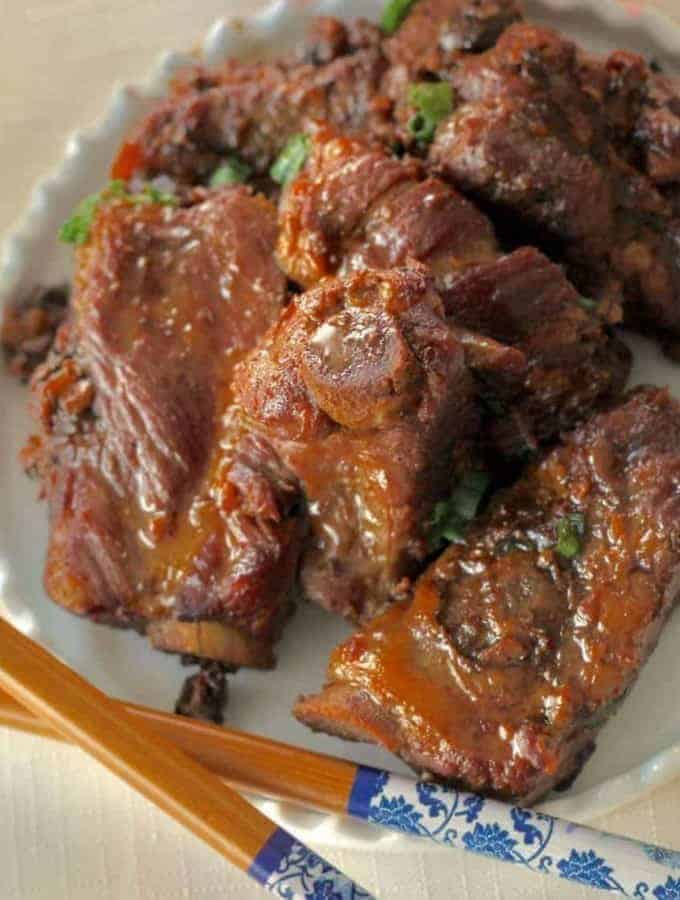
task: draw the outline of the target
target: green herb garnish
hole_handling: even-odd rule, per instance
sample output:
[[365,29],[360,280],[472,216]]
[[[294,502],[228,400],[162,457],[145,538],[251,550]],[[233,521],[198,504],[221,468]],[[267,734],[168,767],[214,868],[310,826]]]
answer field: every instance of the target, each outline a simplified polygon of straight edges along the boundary
[[59,231],[58,236],[62,242],[77,245],[82,245],[87,241],[93,220],[101,201],[101,194],[93,194],[84,198],[76,207],[70,218],[64,222]]
[[585,310],[589,312],[593,311],[598,308],[599,304],[598,301],[588,297],[580,296],[578,300],[579,305]]
[[465,523],[462,523],[452,507],[450,501],[440,501],[435,506],[430,524],[428,540],[431,549],[436,551],[444,542],[462,542],[464,538],[464,529]]
[[270,175],[273,180],[280,185],[284,185],[291,181],[301,170],[309,154],[311,144],[309,136],[304,134],[297,134],[289,139],[287,143],[270,169]]
[[128,195],[127,199],[134,204],[153,203],[165,206],[177,206],[179,201],[175,195],[171,193],[162,191],[152,185],[147,185],[140,193]]
[[490,481],[489,475],[482,471],[472,471],[465,474],[453,492],[451,500],[461,518],[466,521],[471,521],[476,515],[483,496],[488,488]]
[[431,549],[436,550],[445,542],[462,542],[468,524],[475,518],[482,500],[488,488],[490,481],[489,475],[482,471],[472,471],[465,473],[454,489],[449,499],[436,504],[434,510],[429,532],[429,541]]
[[397,30],[404,20],[414,4],[415,0],[387,0],[382,12],[381,21],[381,28],[386,34],[391,35]]
[[428,143],[432,141],[438,124],[452,113],[454,101],[453,87],[445,82],[424,82],[411,85],[408,92],[408,99],[410,104],[415,107],[417,111],[411,119],[408,126],[410,132],[419,142]]
[[252,173],[251,167],[243,160],[234,154],[229,156],[223,164],[215,170],[210,179],[209,185],[214,188],[243,183],[247,182]]
[[126,198],[127,194],[125,183],[121,180],[113,180],[100,192],[86,197],[77,205],[72,215],[62,226],[59,231],[59,239],[64,242],[76,245],[82,245],[87,241],[93,220],[101,204],[110,199]]
[[125,181],[117,179],[109,182],[106,188],[100,193],[100,197],[113,198],[117,199],[126,197],[128,193]]
[[63,242],[75,245],[83,245],[88,239],[95,216],[101,205],[114,199],[122,200],[133,204],[154,203],[170,206],[177,205],[178,201],[174,195],[160,190],[152,185],[147,185],[140,193],[130,194],[127,189],[125,182],[121,180],[114,180],[98,193],[87,196],[77,205],[72,215],[61,227],[59,231],[59,239]]
[[582,549],[582,538],[585,532],[585,519],[583,514],[579,513],[572,513],[557,521],[556,529],[557,539],[555,549],[559,554],[567,559],[572,559],[578,555]]

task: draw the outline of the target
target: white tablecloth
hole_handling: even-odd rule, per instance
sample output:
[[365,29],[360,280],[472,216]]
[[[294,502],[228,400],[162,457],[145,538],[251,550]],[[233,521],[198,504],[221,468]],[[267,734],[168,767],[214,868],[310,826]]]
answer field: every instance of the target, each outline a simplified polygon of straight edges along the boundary
[[[191,835],[75,749],[0,729],[0,899],[5,900],[180,900],[216,898],[223,900],[257,900],[265,894]],[[457,851],[419,850],[415,841],[410,851],[398,853],[343,851],[321,848],[326,856],[383,900],[516,900],[586,898],[595,894],[552,878],[530,874]],[[680,846],[680,785],[616,813],[597,823],[601,827],[664,844]]]
[[[242,900],[263,896],[262,892],[203,845],[75,749],[0,730],[0,900],[169,900],[215,898]],[[192,45],[218,15],[254,10],[259,1],[202,0],[192,3],[182,0],[0,0],[0,234],[8,227],[26,203],[31,183],[51,168],[61,154],[65,138],[77,126],[96,118],[109,96],[112,84],[123,75],[131,80],[144,73],[162,49]],[[324,850],[325,854],[382,900],[400,900],[572,898],[592,896],[589,892],[549,878],[541,878],[459,852],[421,851],[415,842],[407,852],[387,853]],[[680,783],[597,822],[599,827],[680,848]],[[658,4],[680,17],[680,0],[657,0]]]

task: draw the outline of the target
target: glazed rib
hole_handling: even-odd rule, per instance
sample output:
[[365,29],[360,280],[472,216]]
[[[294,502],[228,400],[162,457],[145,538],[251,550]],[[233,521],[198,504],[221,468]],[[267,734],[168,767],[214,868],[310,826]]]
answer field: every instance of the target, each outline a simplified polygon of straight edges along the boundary
[[615,62],[586,59],[573,43],[551,30],[520,23],[507,29],[493,48],[481,54],[464,56],[440,76],[450,80],[459,103],[451,117],[440,125],[428,156],[434,170],[485,205],[506,232],[516,234],[518,224],[524,228],[524,240],[542,246],[554,260],[566,262],[570,277],[585,295],[614,306],[624,303],[626,322],[672,335],[680,331],[680,251],[678,218],[667,195],[659,189],[662,170],[671,179],[678,161],[672,158],[680,149],[670,125],[660,158],[659,118],[670,119],[671,98],[653,100],[651,73],[644,73],[644,100],[635,101],[636,92]]
[[[124,144],[114,166],[115,177],[168,175],[182,183],[205,183],[229,153],[239,153],[254,167],[260,187],[274,189],[265,174],[288,139],[320,119],[333,123],[346,135],[368,137],[393,150],[405,147],[423,156],[429,148],[417,144],[407,125],[415,112],[409,101],[409,86],[416,81],[443,79],[453,84],[456,108],[451,118],[440,126],[428,157],[429,174],[441,175],[485,206],[510,244],[537,244],[556,262],[567,264],[569,277],[582,293],[599,301],[613,320],[623,304],[627,323],[659,333],[667,343],[680,333],[680,102],[677,81],[653,72],[641,57],[620,51],[603,60],[592,58],[557,33],[525,23],[516,0],[420,0],[395,35],[385,40],[377,27],[361,20],[347,26],[333,19],[321,19],[297,56],[272,63],[229,62],[214,70],[199,67],[182,76],[169,99],[159,104]],[[415,188],[403,202],[415,204],[425,198]]]
[[307,597],[350,618],[364,618],[387,606],[403,578],[420,570],[429,554],[428,532],[434,504],[447,495],[459,471],[470,466],[469,451],[478,427],[478,413],[473,380],[466,366],[464,341],[446,324],[442,303],[423,270],[398,270],[361,272],[344,279],[326,279],[319,287],[294,299],[277,324],[239,368],[234,389],[245,414],[299,480],[307,499],[312,534],[302,558],[301,581]]
[[231,381],[235,365],[278,316],[285,300],[285,280],[274,263],[275,213],[269,203],[241,187],[200,194],[190,209],[113,199],[98,212],[89,241],[79,250],[72,308],[56,352],[34,376],[33,389],[43,433],[30,447],[27,461],[39,470],[49,503],[51,527],[45,581],[51,598],[71,611],[98,621],[140,628],[159,648],[241,664],[270,666],[273,645],[290,605],[289,597],[305,527],[304,507],[297,482],[264,439],[249,434],[231,410]]
[[213,71],[202,67],[184,74],[170,98],[158,104],[123,145],[114,167],[114,177],[129,179],[134,173],[148,177],[163,173],[186,183],[203,183],[229,152],[237,152],[261,174],[265,174],[289,138],[315,119],[327,119],[347,131],[371,132],[388,140],[391,133],[389,101],[381,96],[380,84],[387,66],[382,50],[380,30],[362,19],[348,26],[334,20],[322,20],[315,28],[297,58],[269,63],[244,63],[233,59]]
[[574,775],[592,750],[597,729],[634,681],[649,655],[680,591],[680,556],[678,545],[680,454],[680,407],[663,389],[638,389],[620,405],[576,430],[518,483],[495,498],[487,512],[471,528],[464,543],[452,545],[415,585],[412,600],[393,607],[335,650],[330,662],[326,686],[320,694],[302,698],[294,710],[298,718],[315,729],[384,745],[417,769],[473,789],[529,803]]

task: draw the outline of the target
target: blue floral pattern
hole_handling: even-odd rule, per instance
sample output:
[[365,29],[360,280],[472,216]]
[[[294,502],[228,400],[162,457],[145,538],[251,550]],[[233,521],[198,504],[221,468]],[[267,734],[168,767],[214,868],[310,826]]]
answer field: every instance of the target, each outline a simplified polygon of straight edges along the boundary
[[391,799],[381,798],[379,803],[374,810],[372,821],[376,824],[400,830],[409,833],[419,832],[419,824],[423,817],[422,813],[416,811],[413,805],[409,804],[404,797],[400,796]]
[[680,879],[675,879],[669,876],[665,884],[659,886],[653,890],[653,896],[657,898],[657,900],[680,900]]
[[322,858],[297,841],[282,829],[277,829],[255,859],[249,871],[252,876],[277,897],[287,900],[372,900],[371,895],[356,885]]
[[585,885],[640,900],[680,900],[680,879],[668,873],[680,867],[680,852],[601,833],[556,819],[546,814],[507,805],[430,782],[419,782],[365,767],[359,767],[347,809],[349,813],[362,819],[449,846],[457,846],[488,857],[521,865],[535,872],[554,875]]
[[604,862],[606,861],[591,850],[580,853],[572,849],[569,858],[558,861],[557,868],[561,877],[569,879],[588,886],[611,890],[622,890],[621,885],[612,877],[613,869]]
[[504,830],[496,823],[489,825],[476,824],[474,830],[463,835],[463,844],[471,851],[487,856],[506,861],[515,861],[515,849],[517,842]]

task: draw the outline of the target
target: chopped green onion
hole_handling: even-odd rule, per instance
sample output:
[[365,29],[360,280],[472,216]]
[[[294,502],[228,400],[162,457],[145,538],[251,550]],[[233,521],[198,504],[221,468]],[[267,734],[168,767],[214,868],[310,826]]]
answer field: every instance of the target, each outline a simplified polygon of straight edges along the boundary
[[59,233],[59,240],[76,245],[82,245],[87,241],[93,220],[101,203],[111,198],[122,198],[127,196],[125,182],[121,180],[113,180],[103,189],[98,193],[87,196],[77,205],[72,215],[61,227]]
[[291,181],[301,170],[309,154],[310,148],[310,137],[304,134],[296,134],[289,140],[270,169],[270,175],[273,180],[280,185],[284,185]]
[[429,143],[433,140],[437,125],[438,124],[421,113],[417,113],[409,119],[408,128],[410,133],[418,142],[425,143]]
[[381,27],[384,32],[389,35],[394,33],[402,23],[408,14],[411,8],[414,4],[415,0],[387,0],[382,12],[381,21]]
[[580,296],[578,300],[579,305],[585,310],[589,312],[594,310],[598,308],[599,304],[596,300],[584,296]]
[[555,548],[560,555],[568,559],[576,557],[582,551],[582,543],[581,539],[585,532],[585,519],[582,513],[572,513],[558,521],[556,526],[557,540]]
[[114,180],[98,193],[87,196],[77,205],[72,215],[61,227],[59,231],[59,239],[63,242],[75,245],[82,245],[88,240],[93,221],[98,210],[102,204],[113,199],[119,199],[133,204],[154,203],[170,206],[177,206],[178,200],[174,195],[160,190],[152,185],[147,185],[140,193],[130,194],[127,189],[125,182],[121,180]]
[[409,103],[425,115],[440,120],[453,112],[453,88],[448,82],[423,82],[410,85],[408,95]]
[[125,181],[117,179],[109,182],[108,186],[101,193],[103,197],[104,193],[107,197],[120,198],[127,196],[127,189]]
[[247,182],[252,173],[252,169],[246,162],[236,155],[230,155],[222,165],[214,171],[209,182],[210,187],[214,188],[243,183]]
[[176,196],[168,192],[162,191],[152,185],[146,185],[141,193],[129,195],[129,201],[135,204],[150,202],[166,206],[177,206],[179,201]]
[[445,82],[424,82],[411,85],[408,94],[409,103],[416,108],[416,112],[410,121],[408,127],[411,134],[420,142],[427,143],[432,141],[438,124],[452,113],[454,102],[453,86]]
[[482,471],[470,471],[464,475],[454,489],[449,499],[436,504],[430,525],[429,540],[432,549],[438,549],[443,542],[464,542],[464,536],[467,525],[475,518],[482,500],[488,488],[490,481],[489,475]]
[[85,243],[89,237],[90,229],[101,200],[100,193],[90,195],[81,200],[68,220],[64,222],[59,231],[59,239],[63,242],[79,246]]
[[458,515],[466,521],[470,521],[475,518],[482,499],[490,483],[489,475],[483,471],[471,471],[464,475],[452,494],[451,500]]
[[462,542],[464,538],[464,525],[452,510],[449,501],[441,501],[435,505],[429,531],[429,545],[432,550],[438,549],[444,542]]

